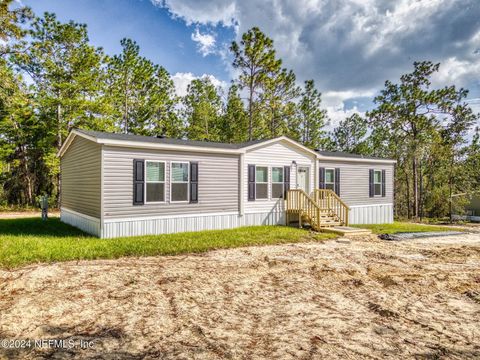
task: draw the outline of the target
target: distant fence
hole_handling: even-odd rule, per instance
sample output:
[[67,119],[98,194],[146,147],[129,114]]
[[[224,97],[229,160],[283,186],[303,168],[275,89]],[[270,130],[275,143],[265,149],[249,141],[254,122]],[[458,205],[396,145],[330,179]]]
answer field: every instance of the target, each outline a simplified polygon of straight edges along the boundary
[[480,222],[480,216],[461,215],[460,215],[454,215],[452,216],[453,220],[459,220],[475,222]]

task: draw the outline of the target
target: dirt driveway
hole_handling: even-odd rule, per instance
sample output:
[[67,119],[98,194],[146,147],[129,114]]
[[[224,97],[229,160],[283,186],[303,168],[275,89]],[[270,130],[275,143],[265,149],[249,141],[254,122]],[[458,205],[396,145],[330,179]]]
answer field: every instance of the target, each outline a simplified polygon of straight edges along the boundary
[[[0,339],[58,339],[73,342],[74,346],[36,348],[28,350],[0,349],[0,358],[65,358],[136,359],[150,358],[181,359],[303,359],[340,358],[344,359],[373,358],[480,358],[480,233],[458,237],[427,239],[405,242],[388,242],[366,239],[345,243],[334,241],[278,246],[254,247],[210,252],[206,254],[169,257],[129,258],[105,261],[84,261],[25,267],[11,272],[0,271]],[[79,341],[92,341],[89,348],[79,349]]]

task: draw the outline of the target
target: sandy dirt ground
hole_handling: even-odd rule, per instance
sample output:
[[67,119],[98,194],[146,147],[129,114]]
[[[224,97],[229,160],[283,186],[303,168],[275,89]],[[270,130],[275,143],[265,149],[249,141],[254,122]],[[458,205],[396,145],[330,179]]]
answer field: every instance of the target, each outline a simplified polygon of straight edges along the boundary
[[[80,358],[113,359],[318,359],[326,358],[359,359],[401,358],[463,359],[480,357],[480,233],[459,236],[424,239],[405,242],[386,242],[369,238],[358,239],[351,242],[331,240],[325,242],[275,246],[253,247],[209,252],[205,254],[168,257],[126,258],[118,260],[84,261],[30,266],[11,271],[0,271],[0,339],[50,339],[65,340],[67,346],[36,348],[25,350],[0,348],[0,358],[36,358],[61,359]],[[91,341],[89,349],[79,349],[80,341]]]

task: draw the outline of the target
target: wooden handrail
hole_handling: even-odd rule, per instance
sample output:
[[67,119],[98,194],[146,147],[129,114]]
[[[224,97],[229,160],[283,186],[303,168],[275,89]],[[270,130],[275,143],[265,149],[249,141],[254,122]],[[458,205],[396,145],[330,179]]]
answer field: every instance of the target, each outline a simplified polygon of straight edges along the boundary
[[301,189],[292,189],[287,191],[286,202],[285,206],[287,214],[293,212],[298,213],[299,217],[299,224],[301,228],[302,215],[308,217],[311,223],[310,224],[314,229],[319,230],[321,226],[321,210],[319,206],[313,198],[309,196],[306,192]]
[[348,225],[349,211],[349,207],[345,203],[333,190],[329,189],[315,189],[313,193],[313,199],[318,205],[322,211],[330,211],[334,213],[339,219],[343,224]]
[[318,196],[323,193],[329,194],[331,196],[337,199],[343,206],[348,207],[348,206],[333,190],[329,189],[316,189],[314,190],[314,194],[313,196],[316,201],[317,197]]

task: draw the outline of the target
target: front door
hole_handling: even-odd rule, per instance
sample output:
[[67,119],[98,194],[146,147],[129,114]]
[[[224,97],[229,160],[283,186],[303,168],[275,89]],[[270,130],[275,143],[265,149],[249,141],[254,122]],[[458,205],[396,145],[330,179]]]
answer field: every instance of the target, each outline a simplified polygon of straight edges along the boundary
[[309,171],[310,171],[309,167],[299,166],[297,172],[297,188],[304,190],[308,195],[310,193],[309,178]]

